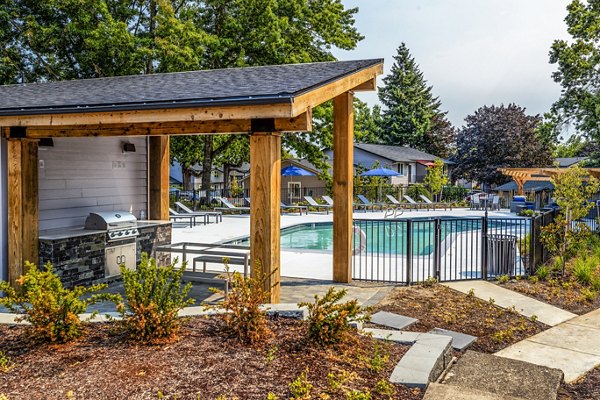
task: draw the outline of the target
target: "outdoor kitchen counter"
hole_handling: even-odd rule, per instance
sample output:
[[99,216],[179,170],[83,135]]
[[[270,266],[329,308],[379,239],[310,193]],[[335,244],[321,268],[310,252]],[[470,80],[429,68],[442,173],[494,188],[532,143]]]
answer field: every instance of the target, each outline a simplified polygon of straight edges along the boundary
[[64,239],[84,236],[97,235],[103,235],[107,232],[103,230],[86,230],[82,227],[75,228],[75,227],[69,228],[63,228],[39,231],[39,240],[60,240]]

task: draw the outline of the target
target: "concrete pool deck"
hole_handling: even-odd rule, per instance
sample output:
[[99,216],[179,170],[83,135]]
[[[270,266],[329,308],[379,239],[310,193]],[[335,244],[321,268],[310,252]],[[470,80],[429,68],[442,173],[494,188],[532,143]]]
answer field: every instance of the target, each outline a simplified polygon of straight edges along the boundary
[[[248,236],[250,231],[250,220],[249,215],[223,215],[223,222],[217,224],[199,225],[191,228],[182,223],[173,225],[172,243],[188,242],[207,243],[226,242],[235,239]],[[299,278],[305,278],[332,281],[332,253],[325,251],[299,250],[298,251],[281,249],[281,276]],[[484,217],[484,211],[459,208],[449,211],[440,210],[436,211],[405,211],[401,218],[450,217]],[[333,214],[317,213],[311,213],[307,215],[285,214],[281,215],[281,229],[304,223],[333,222]],[[357,212],[353,214],[354,219],[383,219],[385,213],[381,211],[369,212]],[[489,217],[515,218],[516,217],[507,210],[487,212]],[[222,266],[215,264],[209,264],[209,270],[222,270]],[[230,268],[241,271],[241,267],[232,267]]]

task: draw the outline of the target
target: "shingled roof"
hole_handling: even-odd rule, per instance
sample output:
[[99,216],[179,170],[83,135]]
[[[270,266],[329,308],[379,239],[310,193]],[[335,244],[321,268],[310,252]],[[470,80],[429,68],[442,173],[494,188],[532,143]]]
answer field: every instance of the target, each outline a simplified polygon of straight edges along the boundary
[[7,116],[82,112],[131,110],[186,107],[204,107],[214,105],[252,105],[286,103],[293,103],[295,97],[372,66],[382,63],[382,59],[252,67],[115,77],[92,79],[0,86],[0,115]]
[[[355,147],[388,159],[395,162],[406,161],[434,161],[437,157],[436,156],[410,147],[402,146],[382,145],[376,144],[354,143]],[[443,160],[447,163],[449,161]]]

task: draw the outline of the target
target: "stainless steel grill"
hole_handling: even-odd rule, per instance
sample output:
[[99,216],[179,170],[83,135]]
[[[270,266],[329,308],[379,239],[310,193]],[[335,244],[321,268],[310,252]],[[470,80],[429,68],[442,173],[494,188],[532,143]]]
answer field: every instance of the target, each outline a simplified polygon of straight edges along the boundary
[[131,213],[124,211],[118,211],[114,212],[100,212],[90,213],[85,222],[85,229],[90,230],[107,230],[107,242],[117,241],[136,237],[140,234],[137,228],[137,218]]

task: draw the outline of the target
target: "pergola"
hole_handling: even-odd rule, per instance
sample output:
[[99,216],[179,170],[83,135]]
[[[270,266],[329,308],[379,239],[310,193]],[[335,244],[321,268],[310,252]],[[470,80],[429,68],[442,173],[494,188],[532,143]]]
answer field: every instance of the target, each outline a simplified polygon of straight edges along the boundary
[[311,112],[314,107],[333,98],[334,105],[334,163],[333,168],[334,226],[333,277],[336,282],[351,282],[353,167],[353,92],[376,90],[376,76],[383,72],[383,60],[366,60],[228,69],[4,86],[0,86],[0,129],[8,144],[8,276],[12,283],[23,273],[23,261],[38,261],[38,142],[40,138],[68,137],[149,136],[149,218],[160,220],[169,220],[169,135],[250,134],[251,194],[250,232],[251,240],[250,250],[253,263],[261,267],[272,303],[280,302],[280,175],[281,133],[286,132],[303,132],[311,130]]
[[[507,176],[510,176],[516,183],[518,187],[518,194],[520,195],[524,194],[524,188],[523,190],[524,183],[530,180],[541,181],[551,181],[553,177],[568,171],[564,168],[499,168],[498,171]],[[592,176],[596,178],[600,178],[600,168],[585,168],[586,171]]]

